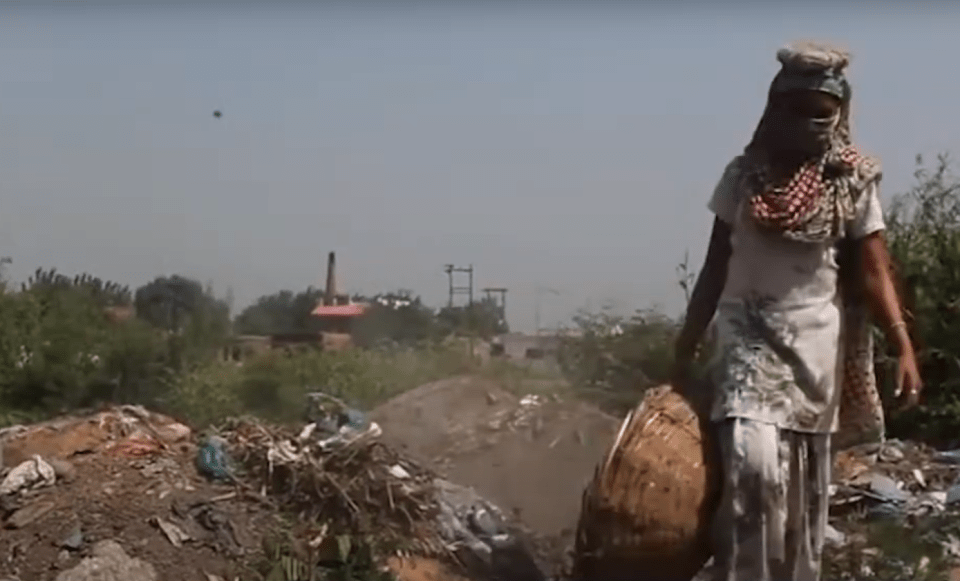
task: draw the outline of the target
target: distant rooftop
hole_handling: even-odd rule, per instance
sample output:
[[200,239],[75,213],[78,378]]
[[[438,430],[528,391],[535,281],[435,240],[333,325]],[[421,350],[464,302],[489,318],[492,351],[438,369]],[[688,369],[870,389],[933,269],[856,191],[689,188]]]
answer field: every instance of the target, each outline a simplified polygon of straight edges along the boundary
[[327,305],[319,305],[310,313],[314,316],[323,317],[355,317],[364,314],[367,309],[368,305],[361,303],[349,303],[351,304]]

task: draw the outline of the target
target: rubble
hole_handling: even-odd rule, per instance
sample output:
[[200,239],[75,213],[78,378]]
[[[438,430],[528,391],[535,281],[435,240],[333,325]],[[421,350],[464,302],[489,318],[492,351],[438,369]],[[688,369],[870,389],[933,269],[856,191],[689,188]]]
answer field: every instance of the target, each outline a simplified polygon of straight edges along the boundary
[[[570,537],[538,537],[520,525],[517,515],[494,502],[481,489],[462,486],[424,462],[400,452],[382,438],[379,422],[337,404],[322,414],[314,413],[305,426],[277,427],[247,417],[220,425],[214,438],[234,479],[210,480],[198,458],[206,440],[194,444],[192,430],[172,419],[130,405],[100,410],[92,414],[0,430],[5,465],[0,468],[0,556],[0,579],[53,579],[57,581],[191,579],[231,581],[268,562],[273,570],[310,571],[306,563],[335,568],[369,544],[378,566],[386,565],[404,581],[459,581],[544,579],[543,555],[560,555]],[[831,495],[831,521],[826,536],[828,579],[932,579],[935,573],[960,565],[960,451],[936,451],[919,444],[892,440],[882,445],[861,446],[837,453]],[[521,398],[487,389],[475,399],[487,411],[476,424],[450,423],[447,432],[457,454],[485,452],[488,438],[531,443],[544,455],[562,435],[578,453],[583,446],[572,432],[561,432],[550,424],[551,418],[581,418],[551,399],[535,396]],[[106,576],[90,577],[96,568]],[[571,525],[576,514],[565,514]]]
[[892,440],[882,444],[854,448],[838,453],[835,464],[834,481],[831,487],[831,530],[828,535],[826,561],[833,579],[933,579],[960,564],[960,451],[935,451],[920,444]]
[[18,493],[25,490],[47,486],[52,486],[56,480],[56,472],[50,464],[38,455],[34,455],[31,459],[23,462],[18,465],[9,472],[0,484],[0,495],[4,496]]
[[152,565],[139,559],[131,558],[117,542],[108,540],[97,544],[93,547],[92,556],[82,561],[72,569],[62,572],[56,577],[56,581],[156,581],[158,577],[156,570]]
[[10,468],[18,465],[35,456],[40,456],[49,461],[54,459],[65,460],[77,454],[100,452],[129,457],[148,455],[154,455],[173,446],[187,442],[191,435],[190,429],[170,418],[150,412],[141,406],[126,405],[103,410],[87,416],[68,416],[28,426],[17,425],[0,430],[3,466]]

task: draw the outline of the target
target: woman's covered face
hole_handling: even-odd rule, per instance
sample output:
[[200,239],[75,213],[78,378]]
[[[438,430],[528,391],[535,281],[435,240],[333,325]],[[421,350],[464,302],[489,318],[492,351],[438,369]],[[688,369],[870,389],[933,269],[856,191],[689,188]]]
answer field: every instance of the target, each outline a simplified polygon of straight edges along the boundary
[[831,119],[837,114],[841,106],[841,100],[835,96],[824,92],[812,90],[796,90],[784,93],[778,96],[778,105],[790,111],[798,117],[813,119]]

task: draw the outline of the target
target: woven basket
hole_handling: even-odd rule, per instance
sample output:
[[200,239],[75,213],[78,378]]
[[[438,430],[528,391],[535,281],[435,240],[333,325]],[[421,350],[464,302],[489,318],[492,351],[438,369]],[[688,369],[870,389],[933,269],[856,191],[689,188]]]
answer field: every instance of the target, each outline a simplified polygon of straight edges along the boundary
[[617,438],[583,494],[575,545],[575,576],[578,581],[611,581],[644,579],[650,581],[687,581],[696,574],[709,557],[709,522],[715,508],[719,489],[716,450],[712,443],[704,439],[700,417],[688,401],[668,385],[648,390],[640,405],[624,420]]

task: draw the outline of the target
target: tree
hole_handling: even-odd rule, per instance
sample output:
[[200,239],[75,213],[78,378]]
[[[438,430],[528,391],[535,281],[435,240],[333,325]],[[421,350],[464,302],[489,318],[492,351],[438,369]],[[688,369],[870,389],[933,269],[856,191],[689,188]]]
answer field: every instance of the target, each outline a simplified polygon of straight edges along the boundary
[[421,298],[406,290],[399,290],[388,293],[382,293],[369,298],[357,297],[356,300],[366,303],[370,306],[354,327],[354,340],[361,346],[372,346],[385,341],[408,346],[437,338],[439,328],[433,310],[423,305]]
[[299,293],[288,290],[283,290],[273,294],[260,297],[256,302],[243,310],[237,317],[234,323],[234,328],[238,334],[251,335],[263,335],[317,331],[317,322],[311,314],[323,297],[323,291],[312,286]]
[[[925,165],[920,155],[916,159],[915,185],[907,192],[896,197],[886,216],[888,242],[909,314],[908,318],[915,341],[926,387],[926,405],[907,414],[895,415],[890,429],[896,434],[915,436],[920,429],[933,439],[954,438],[960,423],[960,339],[955,330],[960,326],[960,201],[960,181],[952,171],[952,165],[947,155],[941,154],[932,168]],[[885,396],[892,395],[892,366],[895,360],[881,339],[878,343],[878,378],[884,379]]]
[[438,322],[445,333],[477,336],[485,339],[489,339],[497,335],[509,332],[509,328],[499,304],[492,298],[485,298],[465,306],[445,307],[440,310],[437,315]]
[[645,389],[668,382],[673,359],[672,346],[679,326],[676,321],[654,309],[638,310],[629,318],[616,315],[608,309],[602,309],[598,312],[580,311],[573,319],[577,333],[559,338],[558,360],[565,375],[573,385],[606,408],[619,413],[632,409]]
[[20,286],[23,292],[55,292],[63,290],[73,290],[88,296],[101,307],[119,306],[131,304],[131,295],[129,286],[110,281],[106,281],[85,273],[72,277],[61,274],[54,269],[46,270],[38,268],[32,276]]
[[204,288],[198,281],[177,275],[159,277],[137,289],[134,299],[138,318],[167,333],[170,364],[177,370],[205,358],[211,350],[222,346],[231,332],[230,308],[226,302],[215,297],[210,287]]

